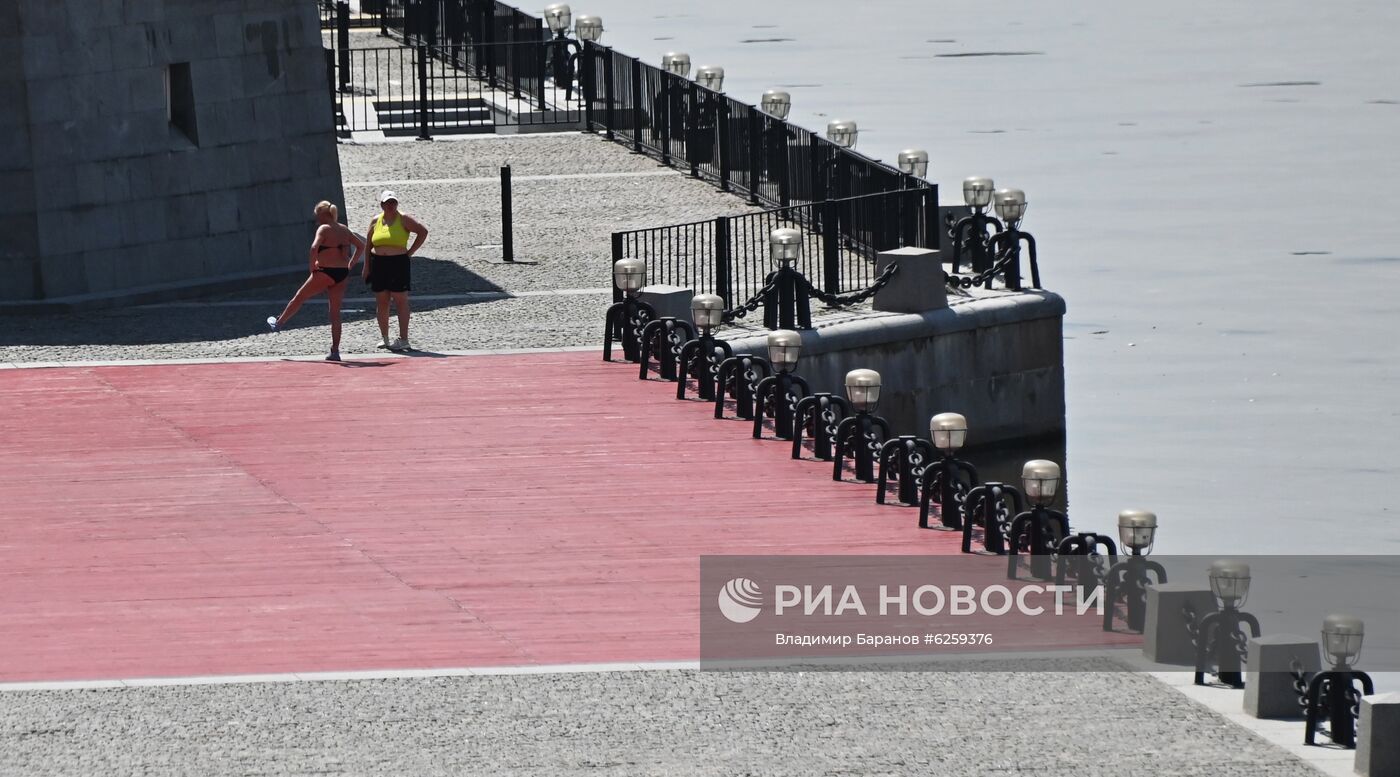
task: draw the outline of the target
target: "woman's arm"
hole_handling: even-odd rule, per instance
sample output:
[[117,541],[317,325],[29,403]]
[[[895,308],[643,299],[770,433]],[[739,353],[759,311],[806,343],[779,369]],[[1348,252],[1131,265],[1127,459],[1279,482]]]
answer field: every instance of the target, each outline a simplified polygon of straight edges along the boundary
[[373,235],[377,222],[377,217],[371,221],[363,242],[367,247],[364,253],[365,265],[362,275],[364,279],[368,280],[371,270],[372,252],[368,247],[372,245]]
[[324,224],[317,229],[309,250],[309,271],[315,273],[318,250],[330,226]]
[[428,230],[420,223],[411,217],[401,213],[406,228],[414,234],[414,241],[406,253],[410,256],[416,253],[426,241],[428,234]]
[[357,235],[346,226],[345,231],[354,249],[354,253],[350,258],[348,266],[351,270],[360,259],[365,257],[367,244],[365,240]]

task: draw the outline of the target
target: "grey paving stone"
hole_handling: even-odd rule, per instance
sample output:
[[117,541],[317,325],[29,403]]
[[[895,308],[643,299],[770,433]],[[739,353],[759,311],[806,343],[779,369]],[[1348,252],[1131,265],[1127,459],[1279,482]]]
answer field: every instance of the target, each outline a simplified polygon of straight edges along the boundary
[[818,672],[740,673],[648,671],[299,683],[273,683],[6,693],[0,706],[0,772],[32,774],[382,774],[857,775],[938,775],[1074,777],[1149,775],[1156,777],[1304,777],[1316,771],[1146,676],[1122,672]]

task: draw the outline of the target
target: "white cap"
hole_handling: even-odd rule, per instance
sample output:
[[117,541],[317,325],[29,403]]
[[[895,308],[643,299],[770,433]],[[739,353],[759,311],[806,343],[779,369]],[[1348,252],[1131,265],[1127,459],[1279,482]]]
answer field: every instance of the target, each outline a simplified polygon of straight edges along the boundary
[[381,193],[379,199],[380,205],[390,200],[393,200],[397,202],[398,198],[394,191],[385,189]]

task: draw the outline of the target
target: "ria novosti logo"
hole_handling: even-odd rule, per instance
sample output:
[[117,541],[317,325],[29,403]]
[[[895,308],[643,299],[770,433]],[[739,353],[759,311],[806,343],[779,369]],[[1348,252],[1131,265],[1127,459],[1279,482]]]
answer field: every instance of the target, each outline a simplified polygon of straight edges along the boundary
[[758,584],[747,578],[733,578],[722,587],[718,596],[718,605],[721,612],[731,622],[740,624],[749,622],[760,614],[763,601],[761,589]]

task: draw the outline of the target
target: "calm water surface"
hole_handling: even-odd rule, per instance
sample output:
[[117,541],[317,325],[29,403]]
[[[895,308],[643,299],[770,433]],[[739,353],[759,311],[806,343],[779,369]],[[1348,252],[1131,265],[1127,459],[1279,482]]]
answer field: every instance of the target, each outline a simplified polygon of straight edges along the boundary
[[837,117],[860,122],[860,150],[889,162],[905,146],[925,147],[946,202],[960,198],[959,180],[974,173],[1026,190],[1047,286],[1067,297],[1068,470],[1074,475],[1071,517],[1078,529],[1109,529],[1119,508],[1154,508],[1162,520],[1158,551],[1176,553],[1400,553],[1400,309],[1395,296],[1400,274],[1400,150],[1400,50],[1392,42],[1400,23],[1400,4],[1382,2],[1226,4],[1191,1],[1149,6],[1117,2],[960,4],[904,0],[877,3],[578,0],[573,11],[604,16],[608,44],[655,63],[666,50],[688,51],[696,63],[726,66],[726,91],[747,101],[779,85],[794,94],[793,120],[814,129]]

